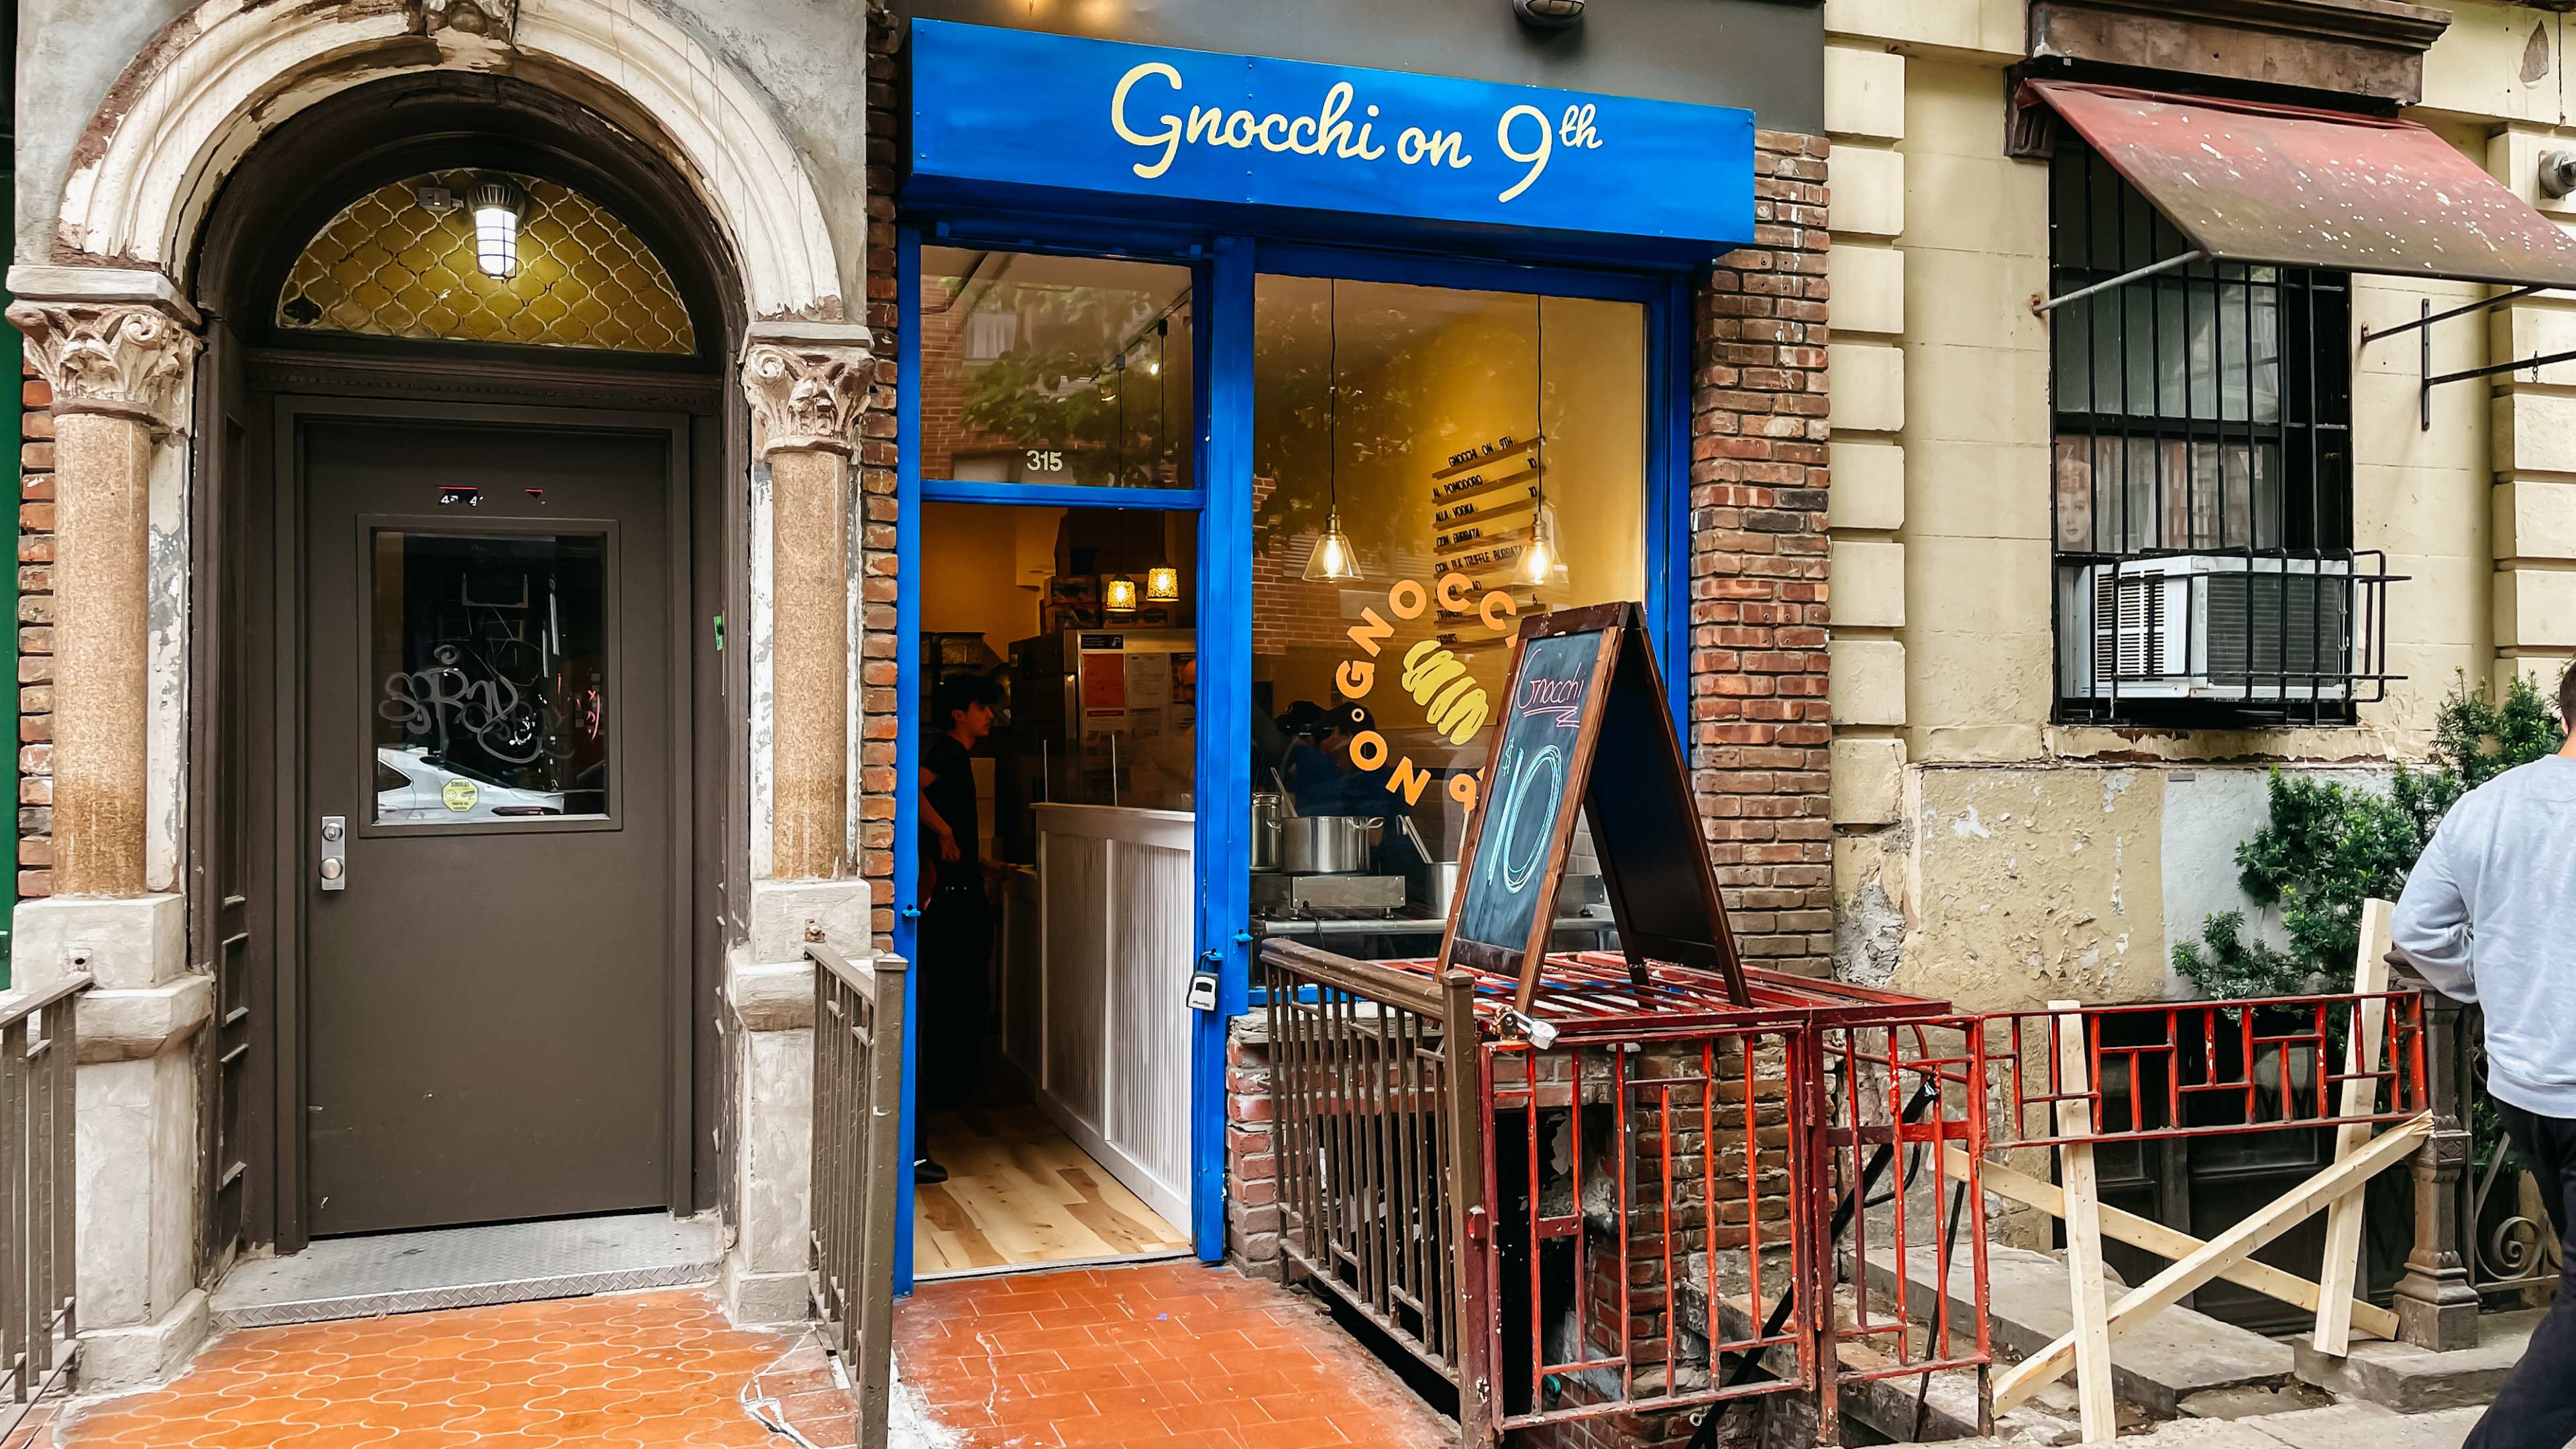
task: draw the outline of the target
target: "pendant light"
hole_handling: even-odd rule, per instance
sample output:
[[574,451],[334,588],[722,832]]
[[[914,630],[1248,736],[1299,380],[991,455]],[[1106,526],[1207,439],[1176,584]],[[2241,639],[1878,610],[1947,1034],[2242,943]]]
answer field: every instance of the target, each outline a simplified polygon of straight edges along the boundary
[[518,269],[518,241],[520,224],[529,202],[526,193],[509,178],[494,173],[479,177],[468,196],[475,231],[477,267],[494,279],[508,279]]
[[1567,571],[1554,538],[1554,514],[1544,495],[1544,296],[1534,296],[1535,331],[1535,376],[1532,461],[1534,470],[1532,520],[1529,540],[1519,564],[1523,581],[1533,587],[1564,583]]
[[1328,478],[1329,506],[1327,526],[1311,551],[1303,573],[1305,582],[1348,582],[1363,579],[1356,551],[1339,521],[1337,479],[1338,453],[1337,409],[1338,393],[1337,314],[1337,281],[1328,281]]

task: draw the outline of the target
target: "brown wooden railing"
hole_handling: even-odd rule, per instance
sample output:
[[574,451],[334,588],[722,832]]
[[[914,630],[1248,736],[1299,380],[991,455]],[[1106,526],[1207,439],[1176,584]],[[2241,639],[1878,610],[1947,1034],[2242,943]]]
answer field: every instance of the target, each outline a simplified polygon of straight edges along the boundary
[[0,1375],[5,1375],[12,1407],[0,1438],[5,1438],[34,1401],[72,1364],[76,1349],[75,1273],[76,999],[94,983],[83,973],[39,991],[0,997]]
[[[1468,1387],[1480,1341],[1459,1318],[1461,1305],[1484,1296],[1460,1280],[1482,1257],[1469,1244],[1482,1230],[1468,1210],[1483,1200],[1482,1134],[1476,1123],[1477,1040],[1468,978],[1441,982],[1274,940],[1260,954],[1271,1041],[1275,1147],[1282,1190],[1282,1252],[1287,1263],[1339,1296],[1449,1381]],[[1448,1089],[1457,1080],[1472,1084],[1464,1093]]]
[[815,969],[813,1148],[811,1195],[812,1294],[827,1342],[847,1365],[858,1402],[858,1449],[883,1449],[887,1435],[891,1371],[891,1329],[906,964],[899,958],[877,955],[861,966],[819,943],[806,949]]

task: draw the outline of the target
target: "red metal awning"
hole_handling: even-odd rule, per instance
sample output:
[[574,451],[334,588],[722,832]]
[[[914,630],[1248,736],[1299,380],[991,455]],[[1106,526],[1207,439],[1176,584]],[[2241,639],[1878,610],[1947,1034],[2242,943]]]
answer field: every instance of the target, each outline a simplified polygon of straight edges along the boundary
[[2025,82],[2022,104],[2046,104],[2149,200],[2197,249],[2218,260],[2523,286],[2576,287],[2576,240],[2421,124],[2331,112],[2069,82]]

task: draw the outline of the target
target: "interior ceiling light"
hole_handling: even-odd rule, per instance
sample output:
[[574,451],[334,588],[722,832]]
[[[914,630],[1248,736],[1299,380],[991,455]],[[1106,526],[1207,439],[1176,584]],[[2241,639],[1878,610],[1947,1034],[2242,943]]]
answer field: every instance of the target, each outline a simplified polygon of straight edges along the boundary
[[528,195],[516,183],[503,176],[487,175],[476,180],[468,201],[474,219],[477,267],[495,279],[507,279],[517,272],[519,227],[527,209]]
[[1328,525],[1312,549],[1301,577],[1308,582],[1355,582],[1363,577],[1354,547],[1339,521],[1337,482],[1338,447],[1337,418],[1338,384],[1337,355],[1337,281],[1328,281]]
[[1534,470],[1532,519],[1529,541],[1520,562],[1523,579],[1532,586],[1563,585],[1567,580],[1567,570],[1554,539],[1554,509],[1544,498],[1544,297],[1534,297],[1534,408],[1531,461]]
[[1115,576],[1105,581],[1103,592],[1104,609],[1110,613],[1134,613],[1137,608],[1137,590],[1135,580],[1126,576]]
[[1178,602],[1179,596],[1178,569],[1168,565],[1158,565],[1148,569],[1146,577],[1145,596],[1148,601],[1162,603]]

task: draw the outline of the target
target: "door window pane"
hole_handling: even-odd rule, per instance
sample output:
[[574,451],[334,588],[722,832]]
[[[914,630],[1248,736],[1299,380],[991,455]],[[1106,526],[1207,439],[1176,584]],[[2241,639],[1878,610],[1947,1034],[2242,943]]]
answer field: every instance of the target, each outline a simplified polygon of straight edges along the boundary
[[[1450,785],[1483,768],[1519,620],[1562,607],[1644,598],[1645,309],[1635,303],[1265,275],[1256,293],[1253,669],[1255,849],[1254,911],[1265,933],[1304,935],[1353,956],[1427,956],[1436,950],[1469,813]],[[1587,833],[1578,839],[1558,901],[1559,947],[1609,946],[1615,940]],[[1391,626],[1363,679],[1343,667],[1364,657],[1348,633],[1367,609]],[[1410,580],[1434,601],[1410,619],[1390,602],[1389,589]],[[1494,592],[1511,601],[1491,628],[1476,605]],[[1445,578],[1467,606],[1454,612],[1437,602]],[[1357,829],[1298,817],[1343,817],[1378,822]],[[1372,732],[1387,744],[1382,760],[1366,759]],[[1347,549],[1349,567],[1324,567],[1334,549]]]
[[921,249],[921,474],[925,479],[1128,487],[1191,487],[1196,408],[1190,270],[1181,266],[927,245]]
[[440,534],[379,530],[373,535],[370,644],[376,682],[372,727],[377,823],[406,824],[603,815],[609,813],[609,717],[606,644],[607,539],[601,534],[538,535]]

